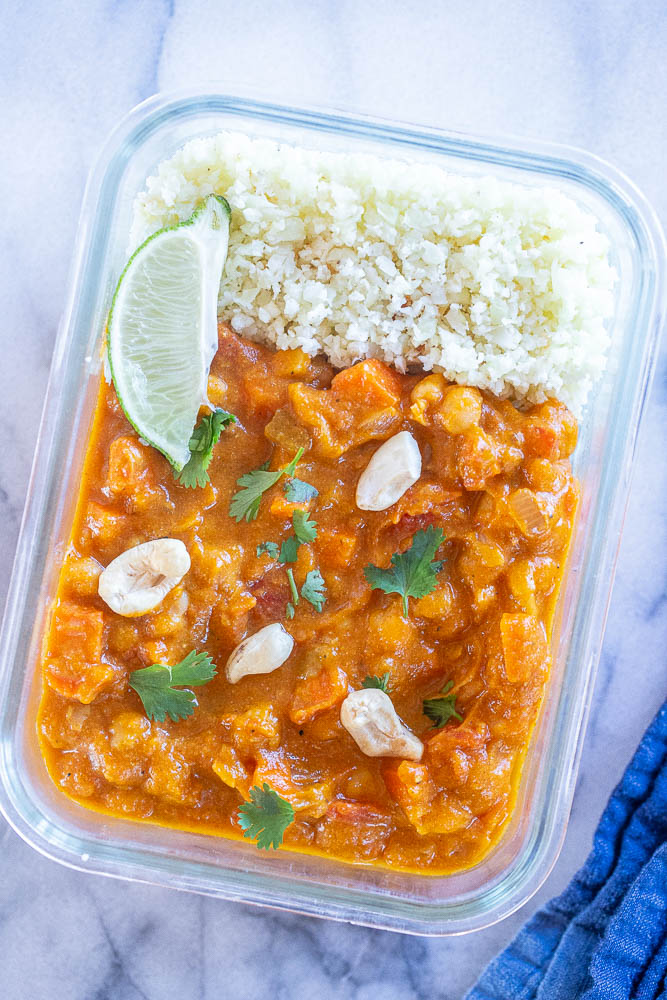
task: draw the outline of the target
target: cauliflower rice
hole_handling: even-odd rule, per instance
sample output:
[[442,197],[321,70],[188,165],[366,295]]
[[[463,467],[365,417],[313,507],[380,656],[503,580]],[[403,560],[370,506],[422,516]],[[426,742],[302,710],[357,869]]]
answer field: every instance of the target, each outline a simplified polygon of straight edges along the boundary
[[591,389],[605,367],[615,274],[609,262],[607,238],[596,228],[596,219],[556,189],[518,186],[492,177],[478,178],[455,175],[427,163],[408,163],[367,155],[312,151],[223,131],[215,136],[191,141],[158,168],[136,200],[131,240],[133,249],[156,229],[188,218],[198,201],[212,192],[226,196],[232,208],[230,246],[219,301],[221,315],[240,335],[284,349],[300,347],[312,355],[322,351],[334,365],[344,367],[363,357],[379,357],[404,371],[406,367],[440,371],[449,379],[521,401],[538,402],[553,394],[580,415]]

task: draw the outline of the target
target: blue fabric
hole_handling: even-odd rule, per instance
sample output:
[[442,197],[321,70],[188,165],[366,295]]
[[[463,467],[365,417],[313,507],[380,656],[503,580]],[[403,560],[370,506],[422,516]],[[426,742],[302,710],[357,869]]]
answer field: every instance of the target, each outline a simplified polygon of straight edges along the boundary
[[465,1000],[663,1000],[667,1000],[667,701],[654,719],[602,815],[588,859],[566,890],[537,913],[498,957],[490,963]]

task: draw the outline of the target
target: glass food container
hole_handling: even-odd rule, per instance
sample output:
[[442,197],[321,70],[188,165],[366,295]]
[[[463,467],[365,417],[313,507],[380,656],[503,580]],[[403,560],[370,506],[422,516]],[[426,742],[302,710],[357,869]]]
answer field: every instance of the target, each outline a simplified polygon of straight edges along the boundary
[[[265,104],[249,98],[202,92],[152,98],[130,113],[108,140],[88,181],[76,245],[68,298],[57,340],[0,643],[0,807],[13,828],[40,853],[78,869],[413,933],[444,935],[480,929],[512,913],[538,889],[556,860],[566,829],[612,584],[638,428],[654,362],[662,316],[663,237],[651,209],[630,182],[598,158],[575,150],[541,144],[495,141],[335,113]],[[133,198],[157,165],[187,140],[228,129],[329,150],[367,151],[386,156],[432,162],[459,173],[490,174],[528,185],[555,185],[594,214],[609,239],[619,277],[610,362],[584,418],[573,464],[582,486],[582,500],[554,629],[552,674],[524,768],[515,810],[498,845],[475,868],[450,876],[404,874],[284,851],[260,852],[252,844],[110,817],[86,809],[69,800],[49,779],[37,743],[35,717],[40,694],[38,660],[60,566],[69,536],[101,369],[101,340],[114,286],[126,258]]]

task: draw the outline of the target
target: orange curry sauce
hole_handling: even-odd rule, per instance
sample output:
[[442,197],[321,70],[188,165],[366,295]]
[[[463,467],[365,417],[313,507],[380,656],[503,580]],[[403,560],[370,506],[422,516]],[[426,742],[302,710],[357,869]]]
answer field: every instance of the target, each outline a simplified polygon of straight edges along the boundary
[[[498,838],[511,812],[523,761],[549,674],[548,637],[579,496],[568,458],[576,442],[576,423],[566,407],[552,400],[524,412],[477,389],[449,386],[440,375],[406,376],[373,359],[339,372],[298,350],[277,352],[243,341],[222,325],[209,385],[211,401],[237,415],[214,450],[208,486],[189,490],[178,484],[166,459],[139,440],[121,411],[114,389],[102,382],[82,480],[78,509],[43,656],[43,697],[38,721],[41,745],[52,778],[73,800],[106,813],[238,838],[237,810],[251,786],[266,782],[295,807],[297,820],[285,832],[284,849],[313,851],[337,858],[433,874],[457,871],[479,862]],[[293,573],[300,588],[309,570],[319,568],[328,589],[321,613],[302,598],[291,621],[284,616],[290,593],[285,567],[255,550],[261,541],[281,541],[291,533],[293,504],[286,503],[283,480],[264,495],[256,521],[237,523],[228,514],[238,477],[270,460],[272,470],[288,464],[300,446],[306,450],[295,474],[320,492],[306,506],[318,526],[317,539],[300,547]],[[112,612],[96,593],[100,570],[130,546],[165,535],[183,540],[192,559],[191,569],[153,614],[126,619]],[[426,744],[421,762],[365,756],[339,722],[340,702],[369,675],[387,673],[397,714]],[[199,707],[184,721],[150,722],[128,680],[129,672],[156,662],[176,663],[192,649],[208,651],[218,668],[217,677],[195,691]],[[422,477],[389,510],[367,513],[355,507],[355,485],[379,443],[403,429],[411,430],[423,457]],[[410,601],[406,619],[400,596],[371,589],[362,572],[369,562],[384,568],[428,524],[443,528],[445,538],[435,558],[445,561],[435,591]],[[233,648],[246,636],[272,622],[282,622],[296,641],[293,653],[277,671],[228,684],[223,668]],[[450,680],[460,716],[437,730],[423,713],[423,699],[435,696]]]

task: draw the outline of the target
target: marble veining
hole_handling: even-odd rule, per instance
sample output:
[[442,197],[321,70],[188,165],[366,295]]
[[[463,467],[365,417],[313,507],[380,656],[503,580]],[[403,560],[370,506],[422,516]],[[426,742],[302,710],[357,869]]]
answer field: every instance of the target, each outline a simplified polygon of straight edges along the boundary
[[[624,168],[666,218],[664,94],[667,89],[667,23],[663,0],[592,0],[588,3],[473,0],[465,4],[396,0],[173,0],[90,0],[86,4],[8,1],[4,6],[0,39],[0,90],[4,135],[0,174],[3,196],[3,238],[0,244],[3,361],[0,376],[0,599],[6,593],[53,343],[65,296],[67,275],[86,174],[102,140],[121,115],[154,91],[209,82],[233,91],[235,84],[251,85],[270,98],[332,105],[468,131],[520,134],[583,146]],[[569,830],[556,868],[534,900],[509,919],[472,937],[428,941],[71,872],[33,853],[0,819],[0,992],[5,1000],[196,1000],[271,1000],[315,996],[323,1000],[459,999],[484,965],[540,903],[561,889],[585,858],[599,813],[649,720],[665,696],[664,646],[667,621],[667,389],[663,354],[646,411],[595,696]]]

